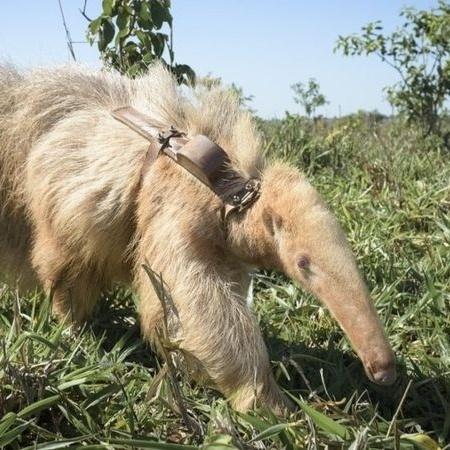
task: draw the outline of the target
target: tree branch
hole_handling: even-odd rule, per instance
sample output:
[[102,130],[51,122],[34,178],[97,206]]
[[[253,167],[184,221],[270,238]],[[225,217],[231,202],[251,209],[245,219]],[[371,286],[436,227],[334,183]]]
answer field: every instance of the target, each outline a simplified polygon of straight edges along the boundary
[[75,53],[73,47],[73,42],[71,38],[70,32],[67,25],[65,18],[61,0],[58,0],[59,7],[62,21],[66,36],[67,44],[70,53],[74,61],[76,61],[76,58]]

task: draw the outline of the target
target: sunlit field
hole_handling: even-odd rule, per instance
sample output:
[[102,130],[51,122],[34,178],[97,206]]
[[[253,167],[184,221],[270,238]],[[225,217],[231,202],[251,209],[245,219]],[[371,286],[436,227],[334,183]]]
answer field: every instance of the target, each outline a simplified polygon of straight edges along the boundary
[[39,291],[21,298],[12,287],[0,286],[0,446],[13,449],[104,448],[202,449],[296,449],[300,448],[405,449],[445,448],[450,439],[450,156],[438,138],[425,139],[399,120],[390,120],[374,115],[362,114],[331,121],[310,121],[291,115],[280,121],[260,122],[267,156],[288,160],[305,172],[332,207],[346,231],[398,359],[399,379],[392,388],[378,387],[368,381],[346,338],[326,309],[297,286],[277,273],[262,272],[254,275],[254,308],[270,352],[273,370],[279,383],[297,406],[297,411],[281,419],[268,411],[234,412],[214,389],[194,384],[181,368],[176,351],[170,356],[170,366],[141,340],[136,310],[137,298],[123,286],[106,295],[94,319],[78,331],[52,319],[50,299]]

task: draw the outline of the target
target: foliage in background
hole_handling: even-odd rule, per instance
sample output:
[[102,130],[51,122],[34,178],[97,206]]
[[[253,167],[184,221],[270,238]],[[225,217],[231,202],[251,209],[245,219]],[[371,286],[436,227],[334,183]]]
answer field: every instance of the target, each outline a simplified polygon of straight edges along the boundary
[[196,85],[201,86],[209,90],[211,89],[221,87],[219,88],[230,90],[236,97],[240,107],[254,114],[255,110],[251,108],[250,104],[253,100],[255,96],[245,94],[243,88],[235,83],[229,85],[225,85],[221,77],[216,77],[209,73],[209,74],[203,77],[196,77]]
[[[156,60],[161,60],[170,68],[180,83],[192,82],[195,78],[194,72],[187,64],[178,64],[174,62],[173,37],[173,20],[170,10],[170,0],[102,0],[102,14],[89,23],[87,37],[92,46],[96,41],[102,58],[106,65],[114,68],[133,77],[145,71],[149,64]],[[162,31],[164,26],[168,27],[170,36]],[[168,61],[164,58],[166,52],[168,56]]]
[[445,101],[450,97],[450,5],[445,0],[440,0],[438,8],[427,11],[418,11],[412,8],[406,8],[400,13],[404,20],[404,25],[390,34],[385,34],[380,21],[373,22],[363,27],[361,35],[339,36],[336,48],[342,51],[344,55],[369,55],[374,54],[397,71],[400,81],[396,84],[387,88],[388,99],[395,108],[406,115],[407,119],[411,122],[420,124],[425,135],[441,131],[441,124],[440,117],[443,111]]
[[281,157],[304,170],[335,211],[347,233],[398,359],[400,378],[395,386],[384,389],[369,382],[342,332],[325,308],[300,288],[279,274],[264,271],[255,276],[254,306],[269,349],[275,377],[299,406],[297,412],[280,419],[265,410],[240,414],[231,410],[224,399],[211,389],[194,384],[181,372],[175,374],[190,423],[197,423],[195,431],[186,424],[177,402],[170,375],[140,337],[134,296],[122,288],[107,294],[102,308],[82,330],[73,330],[52,320],[48,299],[39,293],[20,296],[12,289],[0,289],[0,446],[10,449],[54,449],[89,445],[91,449],[151,448],[160,450],[301,449],[392,449],[411,450],[444,448],[450,440],[450,267],[447,261],[450,247],[450,168],[448,158],[433,135],[424,140],[400,119],[392,120],[362,113],[332,121],[324,120],[312,121],[292,114],[278,121],[259,122],[265,136],[264,145],[267,157]]
[[320,87],[318,83],[314,78],[310,78],[307,83],[298,82],[290,87],[294,93],[294,99],[295,103],[300,104],[304,108],[306,113],[309,118],[315,113],[316,109],[326,104],[327,102],[325,97],[320,91]]

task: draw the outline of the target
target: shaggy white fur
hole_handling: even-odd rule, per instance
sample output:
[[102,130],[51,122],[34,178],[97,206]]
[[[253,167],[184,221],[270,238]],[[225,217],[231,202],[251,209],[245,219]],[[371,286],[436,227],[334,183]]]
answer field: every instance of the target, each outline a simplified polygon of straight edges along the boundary
[[[0,270],[31,285],[36,277],[46,290],[53,290],[54,307],[58,316],[80,322],[89,317],[101,292],[117,282],[131,283],[141,299],[139,310],[144,335],[150,340],[162,320],[161,306],[141,266],[146,260],[156,273],[162,273],[174,300],[182,327],[181,348],[199,376],[209,378],[221,392],[230,397],[234,407],[244,410],[258,403],[281,410],[284,402],[271,373],[267,353],[256,322],[246,304],[250,268],[267,267],[282,270],[324,301],[347,334],[372,380],[386,385],[395,379],[394,358],[346,240],[339,226],[315,190],[298,171],[280,163],[264,165],[257,132],[249,114],[240,110],[236,98],[227,90],[198,88],[181,91],[170,74],[160,65],[152,66],[146,75],[134,80],[113,73],[93,71],[76,65],[57,69],[37,70],[21,74],[11,67],[0,67]],[[221,219],[219,199],[195,178],[169,158],[159,157],[141,181],[141,169],[148,147],[146,140],[111,117],[111,111],[122,106],[131,106],[166,126],[173,125],[191,135],[204,134],[227,150],[234,168],[244,176],[262,178],[262,197],[247,211],[232,217],[226,233]]]

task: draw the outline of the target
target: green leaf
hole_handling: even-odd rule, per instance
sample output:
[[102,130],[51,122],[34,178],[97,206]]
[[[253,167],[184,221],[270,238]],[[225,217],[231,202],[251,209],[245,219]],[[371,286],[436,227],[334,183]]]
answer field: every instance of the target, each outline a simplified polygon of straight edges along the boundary
[[27,429],[31,422],[32,421],[27,421],[29,422],[24,423],[9,431],[1,435],[0,436],[0,447],[2,448],[12,442],[18,437]]
[[98,46],[101,51],[105,50],[108,45],[112,40],[114,37],[115,33],[115,29],[114,24],[113,24],[111,19],[107,19],[107,20],[103,22],[99,35],[99,41]]
[[20,411],[17,415],[18,418],[25,418],[31,415],[34,415],[41,410],[46,409],[56,404],[60,400],[60,395],[54,395],[31,404]]
[[147,29],[151,29],[152,23],[151,15],[150,13],[149,4],[146,2],[140,2],[140,7],[138,19],[139,21],[139,25]]
[[[85,435],[74,438],[56,440],[38,444],[34,444],[31,446],[26,447],[22,447],[21,450],[55,450],[65,448],[72,447],[72,444],[84,441],[87,439],[92,438],[92,435]],[[92,446],[87,447],[83,446],[82,449],[96,447]],[[104,446],[100,448],[105,448]],[[79,448],[81,447],[76,447]]]
[[318,427],[325,431],[338,436],[345,440],[350,439],[350,433],[348,429],[344,426],[338,423],[324,414],[311,407],[305,403],[300,401],[296,401],[301,408],[313,421]]
[[153,60],[154,62],[155,57],[153,56],[151,52],[146,52],[142,57],[142,62],[147,65],[149,65]]
[[106,16],[111,16],[113,11],[114,1],[115,0],[103,0],[102,2],[103,14]]
[[168,39],[167,35],[163,33],[155,33],[150,35],[151,37],[151,41],[153,45],[154,54],[159,58],[161,57],[164,51],[166,43]]
[[122,445],[131,447],[144,448],[156,449],[161,450],[198,450],[198,447],[190,445],[176,444],[158,442],[144,439],[145,438],[122,439],[116,438],[112,438],[107,440],[108,443],[118,445]]
[[265,430],[271,426],[271,424],[266,422],[255,416],[249,414],[238,412],[237,414],[248,423],[253,427],[260,431],[264,431]]
[[141,30],[137,30],[135,33],[141,43],[144,46],[148,48],[151,48],[151,43],[149,35],[150,34]]
[[25,333],[24,333],[26,337],[43,344],[51,349],[56,351],[58,349],[58,345],[55,344],[42,336],[35,333],[27,332]]
[[91,377],[83,377],[76,379],[67,381],[62,383],[57,386],[58,390],[62,391],[71,387],[72,387],[88,383],[94,381]]
[[86,399],[83,403],[83,406],[86,410],[100,403],[114,394],[120,391],[121,387],[118,385],[110,385],[105,387],[97,392],[90,395]]
[[427,435],[418,433],[416,434],[404,434],[400,436],[400,439],[408,441],[413,443],[415,448],[419,450],[440,450],[440,445]]
[[248,442],[251,443],[260,440],[268,438],[280,434],[280,433],[291,425],[290,423],[279,423],[281,424],[276,424],[269,427],[267,429],[260,433],[250,441]]
[[160,29],[165,21],[171,26],[172,21],[172,17],[167,6],[163,5],[159,0],[155,0],[151,2],[150,11],[154,26],[156,29]]
[[122,38],[126,36],[130,33],[130,29],[131,17],[127,10],[123,7],[119,7],[118,14],[116,21],[116,24],[119,30],[118,36]]
[[16,417],[17,417],[15,413],[9,412],[0,420],[0,436],[2,436],[10,427],[16,421]]
[[101,16],[91,21],[88,26],[89,33],[93,34],[93,35],[97,34],[104,19],[102,16]]
[[195,73],[191,67],[187,65],[183,64],[174,64],[176,65],[172,68],[172,72],[176,75],[176,77],[179,83],[191,83],[195,82]]

